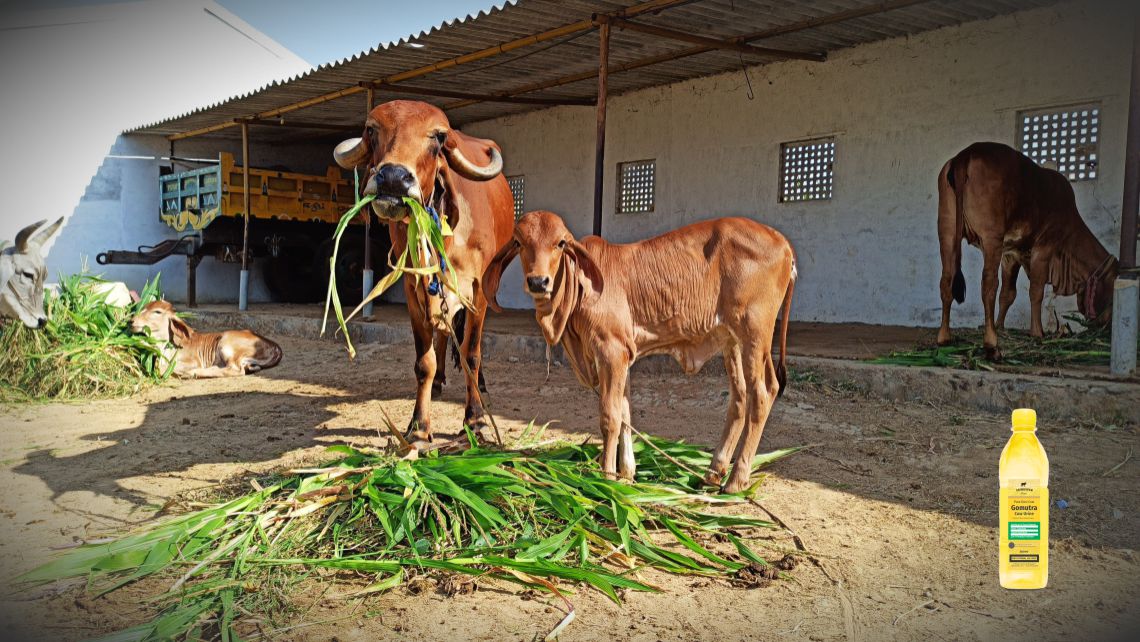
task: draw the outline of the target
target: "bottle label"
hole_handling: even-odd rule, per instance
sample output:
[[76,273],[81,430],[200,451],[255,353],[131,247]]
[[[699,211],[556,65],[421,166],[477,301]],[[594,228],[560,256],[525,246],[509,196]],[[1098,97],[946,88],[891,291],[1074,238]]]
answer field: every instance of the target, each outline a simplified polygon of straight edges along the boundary
[[1000,489],[1000,497],[1003,524],[1000,535],[1001,554],[1013,568],[1032,568],[1040,565],[1044,543],[1042,539],[1042,521],[1047,519],[1046,510],[1048,503],[1048,488],[1036,487],[1035,481],[1023,480],[1012,480]]

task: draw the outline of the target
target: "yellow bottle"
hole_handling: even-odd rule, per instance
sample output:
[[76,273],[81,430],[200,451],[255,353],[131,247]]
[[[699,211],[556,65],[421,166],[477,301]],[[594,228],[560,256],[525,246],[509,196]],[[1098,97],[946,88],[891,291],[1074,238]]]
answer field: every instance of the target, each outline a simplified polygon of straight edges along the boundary
[[1039,589],[1046,587],[1048,574],[1048,544],[1049,522],[1048,459],[1044,449],[1036,436],[1036,412],[1031,409],[1015,409],[1012,415],[1012,434],[1001,455],[999,466],[1000,492],[1000,522],[999,577],[1001,587],[1009,589]]

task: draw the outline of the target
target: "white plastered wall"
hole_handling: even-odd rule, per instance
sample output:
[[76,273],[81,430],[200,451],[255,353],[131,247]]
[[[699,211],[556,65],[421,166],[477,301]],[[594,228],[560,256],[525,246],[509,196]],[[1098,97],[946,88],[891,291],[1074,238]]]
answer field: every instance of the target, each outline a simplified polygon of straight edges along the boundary
[[[96,253],[109,249],[131,249],[174,236],[157,218],[157,162],[113,159],[109,155],[169,155],[167,141],[119,138],[121,131],[192,110],[308,70],[309,64],[210,0],[153,0],[39,10],[33,5],[27,12],[0,8],[0,87],[0,139],[5,140],[5,152],[0,159],[0,189],[6,196],[0,220],[0,239],[11,239],[19,229],[37,220],[68,217],[62,232],[49,246],[48,263],[50,278],[76,271],[87,256],[93,269]],[[142,284],[146,268],[97,269],[115,278],[126,277],[133,288]],[[216,155],[217,145],[188,143],[177,146],[179,156]],[[210,261],[203,262],[200,285],[214,283]],[[172,274],[167,283],[183,289],[184,276]],[[159,265],[165,271],[173,260]]]
[[[755,98],[749,101],[742,71],[621,95],[609,100],[603,231],[608,240],[628,241],[658,234],[695,220],[724,215],[747,215],[782,231],[797,249],[800,268],[792,317],[803,320],[935,326],[940,315],[936,176],[945,161],[970,143],[987,139],[1015,145],[1016,119],[1019,110],[1092,101],[1102,108],[1099,179],[1073,183],[1080,212],[1111,253],[1118,250],[1132,23],[1120,2],[1073,2],[835,52],[825,63],[787,62],[748,69]],[[467,125],[466,132],[496,140],[504,150],[507,175],[526,175],[526,208],[561,212],[575,234],[589,234],[592,218],[594,115],[592,108],[565,107]],[[837,138],[834,198],[826,202],[777,203],[779,144],[829,134]],[[653,214],[613,215],[616,163],[648,158],[657,159],[656,209]],[[980,252],[966,246],[963,257],[968,299],[953,312],[955,325],[980,323]],[[500,301],[507,306],[528,307],[516,262],[508,272]],[[1010,325],[1028,326],[1027,282],[1022,274],[1019,299],[1011,311]],[[1057,300],[1058,311],[1072,308],[1071,301]]]

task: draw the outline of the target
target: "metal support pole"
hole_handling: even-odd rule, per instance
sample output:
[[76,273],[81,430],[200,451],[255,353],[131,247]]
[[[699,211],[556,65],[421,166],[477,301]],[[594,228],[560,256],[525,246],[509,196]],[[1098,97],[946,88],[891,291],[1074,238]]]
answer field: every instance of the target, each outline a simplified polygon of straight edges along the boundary
[[249,173],[250,165],[249,142],[249,127],[247,122],[241,122],[242,144],[243,184],[243,238],[241,270],[239,288],[239,310],[244,311],[248,308],[249,262],[249,236],[250,214],[250,184]]
[[[374,282],[374,275],[371,248],[370,232],[372,215],[370,207],[366,207],[360,212],[364,217],[364,263],[362,289],[363,296],[367,296],[372,289]],[[374,90],[371,86],[366,91],[366,118],[371,111],[374,99]],[[363,317],[370,320],[373,315],[373,302],[368,302],[363,309]]]
[[196,287],[196,270],[203,257],[192,254],[187,257],[187,302],[189,308],[197,308]]
[[1136,266],[1137,218],[1140,207],[1140,13],[1136,14],[1134,22],[1131,80],[1122,208],[1119,262],[1121,274],[1115,282],[1112,321],[1111,373],[1120,376],[1130,376],[1136,369],[1136,354],[1138,334],[1138,299],[1140,295],[1140,283],[1137,279]]
[[608,22],[604,22],[599,27],[599,58],[598,89],[596,109],[596,145],[595,168],[593,233],[601,237],[603,216],[602,211],[604,171],[604,158],[607,99],[608,63],[610,26]]
[[1121,270],[1126,271],[1136,268],[1137,220],[1137,213],[1140,208],[1140,14],[1138,14],[1134,26],[1130,97],[1124,178],[1124,189],[1121,219],[1121,231],[1119,261]]

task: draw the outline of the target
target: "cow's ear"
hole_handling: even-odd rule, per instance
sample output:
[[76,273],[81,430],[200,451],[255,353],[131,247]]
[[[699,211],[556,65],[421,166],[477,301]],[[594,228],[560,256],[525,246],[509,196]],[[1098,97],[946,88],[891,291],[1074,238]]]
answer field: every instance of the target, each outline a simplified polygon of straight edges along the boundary
[[170,322],[170,339],[173,344],[178,347],[183,347],[188,341],[192,333],[190,327],[180,318],[176,315],[172,315]]
[[567,251],[578,265],[592,285],[596,293],[599,294],[603,291],[604,285],[604,279],[599,268],[591,255],[584,245],[574,239],[569,239],[567,243]]
[[502,308],[498,304],[496,298],[502,275],[507,266],[518,255],[519,247],[518,242],[512,238],[498,250],[485,271],[480,282],[481,289],[491,308],[497,312],[502,312]]

